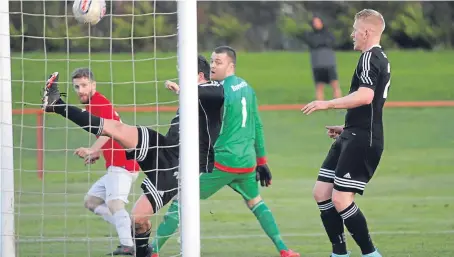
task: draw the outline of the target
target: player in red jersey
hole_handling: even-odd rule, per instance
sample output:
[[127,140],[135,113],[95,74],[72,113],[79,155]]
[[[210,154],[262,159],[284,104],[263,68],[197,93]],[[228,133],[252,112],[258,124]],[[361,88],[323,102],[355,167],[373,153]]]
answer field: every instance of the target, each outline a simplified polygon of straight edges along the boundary
[[[89,148],[80,148],[76,150],[75,154],[84,159],[86,163],[93,163],[100,158],[101,152],[104,158],[107,173],[94,183],[87,193],[85,199],[85,207],[96,214],[101,216],[108,222],[115,226],[121,243],[111,255],[134,255],[134,249],[131,230],[131,220],[125,206],[128,202],[128,197],[133,182],[137,179],[140,168],[137,162],[133,160],[127,160],[125,150],[117,142],[106,136],[99,136],[93,145]],[[110,101],[103,95],[96,91],[96,83],[93,73],[87,68],[77,68],[72,75],[72,83],[81,103],[85,105],[85,110],[99,117],[121,121],[119,115],[114,109]]]

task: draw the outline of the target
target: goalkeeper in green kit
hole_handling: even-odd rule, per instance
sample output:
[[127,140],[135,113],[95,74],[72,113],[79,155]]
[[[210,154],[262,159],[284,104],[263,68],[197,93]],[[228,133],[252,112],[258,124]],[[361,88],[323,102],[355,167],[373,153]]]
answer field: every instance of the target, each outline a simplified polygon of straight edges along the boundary
[[[259,192],[258,179],[262,186],[269,186],[271,182],[271,173],[267,164],[264,142],[263,127],[258,111],[258,107],[254,90],[250,87],[246,81],[235,75],[236,53],[233,49],[227,46],[216,47],[212,54],[211,61],[211,80],[219,81],[224,87],[224,101],[222,123],[221,129],[214,145],[214,169],[210,172],[202,173],[200,177],[200,199],[207,199],[225,186],[228,186],[241,195],[250,209],[256,217],[265,232],[273,242],[282,257],[299,257],[300,254],[288,249],[282,239],[273,215],[260,196]],[[152,244],[154,254],[153,257],[158,257],[157,252],[178,227],[178,212],[173,214],[169,212],[165,215],[164,220],[157,229],[157,234]]]

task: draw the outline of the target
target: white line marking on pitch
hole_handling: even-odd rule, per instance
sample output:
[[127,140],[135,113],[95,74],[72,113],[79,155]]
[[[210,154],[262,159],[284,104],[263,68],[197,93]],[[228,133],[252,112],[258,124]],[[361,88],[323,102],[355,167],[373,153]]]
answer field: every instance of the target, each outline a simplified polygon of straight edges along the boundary
[[[406,201],[437,200],[454,200],[454,196],[434,196],[412,197],[381,197],[368,197],[368,199],[375,199],[379,200],[381,199],[389,201]],[[77,206],[83,207],[83,202],[77,203],[74,201],[70,201],[66,203],[62,202],[40,203],[19,203],[15,204],[15,207],[20,207],[24,208],[31,207],[79,207]],[[225,204],[225,202],[243,202],[239,199],[225,199],[221,200],[209,200],[199,202],[203,205],[204,204],[221,203]],[[280,199],[278,200],[269,200],[269,202],[294,202],[294,199]]]
[[[16,240],[16,242],[21,243],[42,243],[65,242],[107,242],[112,240],[112,238],[105,237],[105,238],[96,237],[94,238],[75,238],[68,238],[57,237],[55,238],[24,238]],[[371,232],[372,235],[433,235],[454,234],[454,230],[445,230],[443,231],[385,231]],[[245,234],[241,235],[221,235],[201,236],[201,240],[215,240],[219,239],[226,240],[245,239],[256,238],[261,238],[268,237],[264,234]],[[282,234],[283,237],[317,237],[326,236],[326,233],[291,233],[287,234]]]

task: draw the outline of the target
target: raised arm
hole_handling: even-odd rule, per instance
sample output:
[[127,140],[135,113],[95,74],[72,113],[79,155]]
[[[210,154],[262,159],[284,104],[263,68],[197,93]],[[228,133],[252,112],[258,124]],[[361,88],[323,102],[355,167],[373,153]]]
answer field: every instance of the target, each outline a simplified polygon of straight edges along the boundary
[[[210,108],[214,107],[215,108],[220,106],[218,105],[222,105],[224,97],[224,93],[222,85],[216,82],[209,82],[198,85],[198,93],[200,102],[204,108]],[[171,81],[166,81],[165,84],[166,88],[178,94],[180,89],[179,85],[175,82]]]

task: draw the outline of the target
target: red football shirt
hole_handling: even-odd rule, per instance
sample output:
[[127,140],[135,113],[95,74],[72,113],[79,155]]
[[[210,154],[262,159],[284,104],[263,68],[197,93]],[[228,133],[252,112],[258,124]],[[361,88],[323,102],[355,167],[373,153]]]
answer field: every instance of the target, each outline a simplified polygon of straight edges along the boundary
[[[118,143],[111,139],[102,147],[103,154],[106,164],[106,168],[113,166],[121,167],[133,173],[137,172],[141,169],[138,164],[135,160],[128,160],[126,157],[126,153],[123,147]],[[111,119],[121,121],[118,113],[114,109],[110,101],[104,96],[97,92],[91,97],[89,105],[86,105],[86,110],[96,116],[107,119]]]

